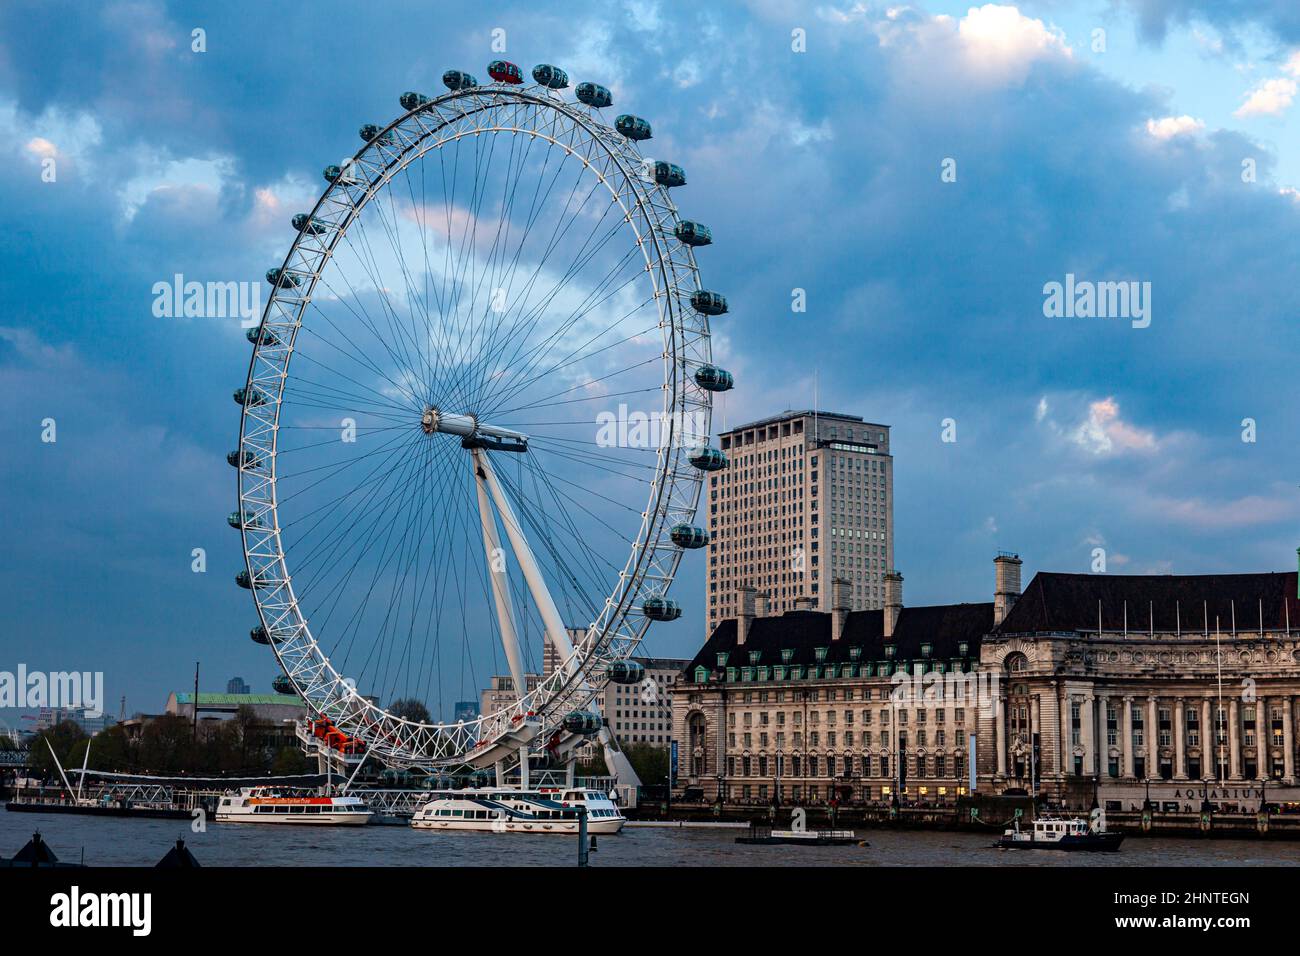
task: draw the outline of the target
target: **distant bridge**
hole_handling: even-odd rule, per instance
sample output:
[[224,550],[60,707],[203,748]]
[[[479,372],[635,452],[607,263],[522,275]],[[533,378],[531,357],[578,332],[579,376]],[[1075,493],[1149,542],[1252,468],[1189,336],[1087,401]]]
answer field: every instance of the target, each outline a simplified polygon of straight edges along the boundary
[[30,752],[24,749],[18,750],[0,750],[0,769],[23,768],[30,766]]

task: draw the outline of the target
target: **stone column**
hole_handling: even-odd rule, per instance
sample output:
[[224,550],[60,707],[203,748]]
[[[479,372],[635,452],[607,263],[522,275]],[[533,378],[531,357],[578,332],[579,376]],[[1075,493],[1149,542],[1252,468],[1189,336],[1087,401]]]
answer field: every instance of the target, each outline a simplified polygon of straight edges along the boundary
[[1108,707],[1108,696],[1103,694],[1097,696],[1096,720],[1095,724],[1096,736],[1094,736],[1097,762],[1095,771],[1099,778],[1107,774],[1108,768],[1109,746],[1106,726]]
[[1283,737],[1284,759],[1284,783],[1294,785],[1294,776],[1293,708],[1291,695],[1287,694],[1283,699]]
[[993,714],[995,735],[996,765],[997,773],[1000,778],[1005,779],[1007,775],[1007,755],[1005,709],[1000,695],[994,702]]
[[1179,697],[1174,699],[1173,705],[1174,709],[1172,727],[1175,751],[1175,763],[1174,770],[1176,779],[1182,780],[1187,779],[1185,753],[1185,703],[1183,698]]
[[1059,724],[1060,744],[1058,748],[1058,773],[1062,776],[1073,772],[1073,763],[1072,716],[1073,701],[1063,688],[1060,697],[1060,717]]
[[1268,769],[1271,753],[1271,721],[1269,717],[1268,699],[1260,696],[1256,703],[1256,779],[1261,781],[1269,779]]
[[1123,776],[1127,779],[1133,778],[1134,772],[1132,730],[1132,697],[1126,695],[1123,700],[1123,713],[1120,731],[1118,738],[1123,751]]
[[1238,700],[1234,697],[1230,700],[1228,717],[1229,729],[1229,779],[1241,779],[1240,746],[1240,716]]
[[[1041,780],[1042,772],[1041,759],[1042,755],[1040,719],[1040,703],[1038,693],[1030,696],[1030,718],[1028,740],[1029,757],[1027,761],[1030,773],[1031,787]],[[1039,737],[1040,745],[1036,763],[1033,746],[1035,736]]]
[[1145,736],[1146,768],[1146,779],[1151,780],[1159,779],[1158,762],[1158,705],[1157,698],[1153,696],[1148,698],[1147,726]]
[[1217,772],[1217,730],[1211,717],[1211,702],[1209,697],[1204,697],[1201,704],[1201,724],[1202,778],[1207,780],[1213,778]]
[[1090,775],[1098,772],[1095,760],[1095,732],[1094,697],[1088,694],[1082,699],[1080,711],[1081,733],[1081,741],[1084,751],[1084,759],[1083,763],[1085,773]]

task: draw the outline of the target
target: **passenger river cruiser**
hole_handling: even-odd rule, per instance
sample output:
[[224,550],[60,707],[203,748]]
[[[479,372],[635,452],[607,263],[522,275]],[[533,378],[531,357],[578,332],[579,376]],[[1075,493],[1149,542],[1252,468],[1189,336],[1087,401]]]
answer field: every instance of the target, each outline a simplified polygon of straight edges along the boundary
[[460,830],[508,833],[576,834],[579,830],[579,808],[586,807],[588,832],[594,835],[617,834],[626,822],[617,805],[603,791],[581,788],[547,788],[524,790],[513,788],[478,788],[431,792],[432,800],[415,813],[410,824],[415,828],[437,830]]
[[237,794],[223,796],[217,808],[215,820],[224,823],[263,823],[309,825],[363,825],[370,821],[372,813],[358,796],[323,796],[307,790],[264,787],[242,788]]

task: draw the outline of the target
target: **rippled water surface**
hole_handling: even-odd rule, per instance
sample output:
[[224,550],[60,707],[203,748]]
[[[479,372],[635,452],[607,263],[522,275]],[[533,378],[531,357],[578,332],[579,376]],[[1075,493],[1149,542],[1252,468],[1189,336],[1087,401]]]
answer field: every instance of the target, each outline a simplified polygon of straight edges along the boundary
[[[110,866],[153,865],[181,836],[202,865],[377,866],[571,865],[576,859],[576,837],[480,833],[438,833],[388,826],[300,828],[251,824],[211,824],[205,833],[193,833],[186,822],[0,812],[0,855],[13,855],[37,828],[62,861],[92,864]],[[994,834],[867,830],[858,831],[870,846],[831,848],[735,845],[736,829],[628,828],[619,836],[601,837],[591,861],[593,866],[972,865],[1100,866],[1255,865],[1292,865],[1300,863],[1300,843],[1226,840],[1127,839],[1119,854],[1001,851],[990,847]]]

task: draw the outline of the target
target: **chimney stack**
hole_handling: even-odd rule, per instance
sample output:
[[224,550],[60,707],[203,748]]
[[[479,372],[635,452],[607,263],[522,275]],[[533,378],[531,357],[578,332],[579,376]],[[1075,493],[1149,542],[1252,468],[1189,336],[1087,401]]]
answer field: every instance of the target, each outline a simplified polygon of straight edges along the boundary
[[755,603],[756,589],[749,586],[742,586],[738,590],[737,646],[743,646],[746,641],[755,616]]
[[799,611],[810,611],[814,609],[815,603],[814,599],[810,596],[805,596],[796,597],[794,604],[794,610]]
[[887,640],[892,639],[903,605],[902,585],[904,580],[902,575],[895,570],[891,570],[884,576],[885,588],[884,622],[883,637]]
[[851,582],[847,579],[838,576],[832,582],[832,595],[833,601],[832,612],[832,641],[839,641],[843,635],[848,615],[851,609]]
[[994,626],[1001,624],[1020,595],[1021,591],[1021,572],[1022,560],[1015,554],[1001,552],[995,558],[995,591]]
[[755,596],[755,617],[765,617],[770,615],[770,608],[769,595],[765,592],[758,592]]

